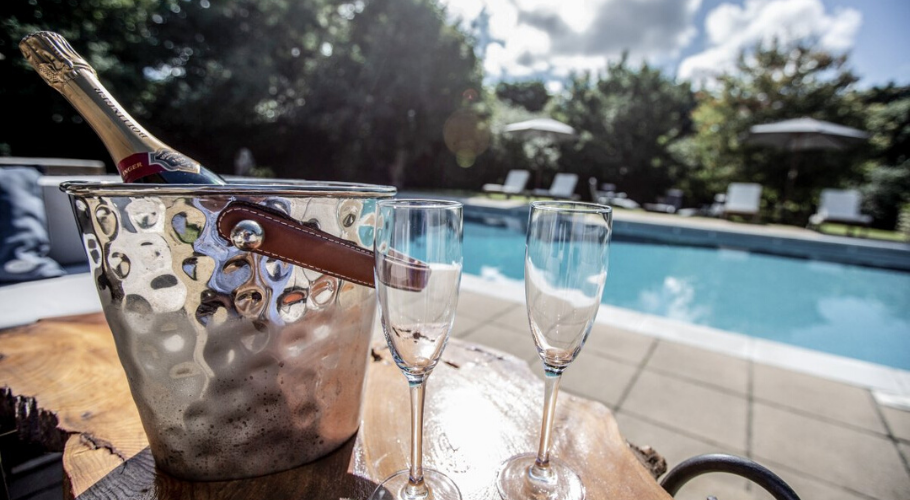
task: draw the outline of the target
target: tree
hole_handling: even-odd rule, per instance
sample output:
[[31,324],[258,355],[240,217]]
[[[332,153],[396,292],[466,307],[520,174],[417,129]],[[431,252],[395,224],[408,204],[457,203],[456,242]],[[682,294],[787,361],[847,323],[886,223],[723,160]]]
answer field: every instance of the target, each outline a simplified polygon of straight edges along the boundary
[[511,83],[507,82],[500,82],[496,85],[495,90],[496,95],[499,99],[516,106],[520,106],[531,112],[538,112],[542,111],[550,100],[550,96],[543,82],[539,80],[528,81]]
[[91,0],[75,2],[50,0],[39,3],[18,1],[0,3],[0,72],[3,76],[0,86],[0,109],[5,110],[8,118],[0,123],[0,142],[5,143],[4,153],[20,156],[55,156],[93,158],[108,158],[106,150],[74,109],[54,90],[43,83],[41,78],[28,66],[17,45],[26,34],[48,28],[59,32],[73,42],[79,52],[98,70],[101,80],[120,96],[131,112],[141,116],[141,108],[152,94],[155,83],[144,78],[142,68],[161,55],[163,47],[150,42],[157,41],[158,28],[151,15],[156,9],[154,0]]
[[339,57],[326,67],[325,83],[313,92],[314,107],[300,122],[315,130],[333,131],[329,139],[335,146],[331,161],[358,172],[360,178],[397,185],[428,186],[445,185],[446,172],[458,174],[455,152],[449,151],[443,141],[446,121],[478,100],[481,75],[476,57],[464,34],[446,22],[444,13],[434,0],[372,0],[352,19],[348,41],[337,47]]
[[624,56],[619,62],[609,64],[603,76],[593,76],[588,73],[574,76],[568,86],[566,97],[560,100],[555,107],[557,115],[562,117],[580,133],[578,142],[564,144],[561,165],[568,170],[597,177],[600,181],[614,183],[634,199],[651,200],[681,180],[682,166],[671,153],[671,146],[691,131],[689,116],[695,102],[688,83],[675,83],[658,69],[645,63],[637,68],[631,68]]
[[863,129],[862,104],[851,91],[857,77],[847,68],[847,55],[834,56],[805,42],[786,45],[773,42],[767,45],[759,45],[740,54],[736,70],[720,77],[715,88],[703,90],[698,97],[699,105],[692,114],[697,133],[687,151],[693,171],[692,191],[706,202],[713,193],[723,192],[732,181],[749,181],[761,183],[768,208],[778,205],[787,189],[788,177],[792,161],[798,162],[799,178],[792,179],[793,195],[785,206],[779,206],[781,220],[803,224],[812,212],[812,203],[822,188],[842,186],[860,181],[862,175],[858,160],[863,152],[861,147],[846,151],[810,151],[793,157],[790,152],[745,144],[750,126],[793,118],[808,117]]
[[[76,2],[53,0],[23,8],[24,2],[6,2],[0,9],[10,9],[9,15],[0,16],[8,28],[3,45],[12,69],[13,82],[4,86],[0,98],[13,109],[20,109],[31,125],[23,131],[20,124],[4,123],[13,154],[22,155],[108,158],[98,140],[75,111],[28,69],[16,46],[19,38],[36,29],[50,29],[61,32],[94,67],[102,81],[130,112],[153,132],[174,147],[194,157],[219,172],[230,172],[232,160],[239,148],[276,137],[276,124],[283,113],[303,104],[309,82],[318,64],[321,45],[335,40],[342,24],[347,22],[327,0],[302,2],[226,0],[214,5],[207,0],[192,1],[112,0],[83,0]],[[260,156],[269,159],[268,149],[259,145]],[[40,140],[51,135],[56,141]]]
[[[0,4],[0,20],[7,29],[0,40],[0,64],[14,77],[0,85],[0,105],[25,119],[25,125],[7,120],[0,130],[11,154],[21,155],[107,158],[102,146],[72,109],[27,68],[15,45],[24,34],[43,27],[61,31],[96,68],[102,80],[139,120],[165,141],[217,171],[230,172],[234,156],[242,146],[252,150],[260,165],[270,166],[280,176],[338,180],[436,184],[443,181],[440,172],[460,169],[443,141],[443,129],[447,119],[464,106],[466,92],[480,87],[480,70],[468,39],[447,21],[436,0],[370,0],[354,3],[336,0],[186,0],[46,0],[32,6],[20,1]],[[58,139],[52,143],[41,138],[50,135]]]
[[[525,141],[513,135],[504,133],[504,128],[509,124],[547,116],[541,112],[531,112],[521,106],[514,105],[497,97],[494,88],[484,94],[481,104],[480,113],[488,125],[490,132],[490,148],[476,162],[470,169],[465,169],[465,177],[459,187],[476,190],[485,183],[503,183],[510,169],[532,169],[537,167],[533,162],[537,158],[531,158]],[[533,179],[527,188],[537,187]]]
[[874,217],[876,226],[888,229],[895,228],[900,210],[910,202],[910,86],[896,86],[892,84],[885,87],[873,88],[861,94],[861,99],[867,111],[866,124],[867,129],[872,135],[870,141],[872,153],[870,159],[865,165],[868,183],[864,187],[864,208]]

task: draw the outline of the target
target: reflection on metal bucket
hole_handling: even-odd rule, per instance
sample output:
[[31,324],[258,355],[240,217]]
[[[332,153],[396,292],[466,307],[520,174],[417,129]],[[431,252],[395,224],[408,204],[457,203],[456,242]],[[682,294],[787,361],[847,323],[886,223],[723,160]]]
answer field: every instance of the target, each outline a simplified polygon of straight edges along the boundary
[[228,203],[239,200],[266,206],[365,248],[372,248],[375,198],[393,195],[394,189],[371,186],[303,184],[276,189],[233,186],[160,190],[143,186],[70,185],[65,188],[71,195],[101,300],[158,466],[177,477],[208,480],[248,477],[286,469],[315,459],[338,447],[356,432],[374,310],[373,289],[278,260],[237,249],[218,235],[215,220]]

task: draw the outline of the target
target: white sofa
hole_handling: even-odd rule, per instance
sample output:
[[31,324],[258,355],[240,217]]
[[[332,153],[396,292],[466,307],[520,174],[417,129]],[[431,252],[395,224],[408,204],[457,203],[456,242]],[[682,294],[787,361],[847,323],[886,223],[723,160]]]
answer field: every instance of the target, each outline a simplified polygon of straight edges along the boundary
[[50,246],[48,256],[58,262],[67,272],[65,276],[0,286],[0,329],[32,323],[42,318],[86,313],[100,311],[101,307],[95,287],[89,274],[87,261],[68,196],[59,189],[60,183],[70,180],[84,180],[94,182],[118,182],[120,177],[111,175],[73,176],[61,175],[46,175],[38,178],[45,209]]

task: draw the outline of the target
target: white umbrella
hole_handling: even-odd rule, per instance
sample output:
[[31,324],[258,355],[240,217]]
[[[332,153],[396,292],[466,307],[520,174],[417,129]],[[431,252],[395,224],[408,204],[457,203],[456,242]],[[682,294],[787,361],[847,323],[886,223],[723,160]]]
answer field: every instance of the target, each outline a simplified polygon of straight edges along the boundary
[[[576,138],[576,133],[574,128],[564,123],[548,118],[538,118],[525,121],[509,124],[504,127],[503,133],[525,140],[532,140],[536,139],[543,143],[532,147],[540,148],[549,144],[571,140]],[[539,164],[534,166],[535,174],[534,187],[539,189],[540,185],[541,169]]]
[[510,134],[524,138],[530,138],[539,137],[560,140],[573,139],[576,135],[574,128],[564,123],[548,118],[539,118],[510,124],[505,126],[503,130],[505,134]]

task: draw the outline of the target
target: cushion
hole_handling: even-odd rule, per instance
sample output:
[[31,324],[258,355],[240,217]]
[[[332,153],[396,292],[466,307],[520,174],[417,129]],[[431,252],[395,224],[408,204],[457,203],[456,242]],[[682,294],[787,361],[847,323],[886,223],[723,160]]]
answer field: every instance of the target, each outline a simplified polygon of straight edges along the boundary
[[59,276],[64,274],[63,269],[53,260],[48,257],[49,241],[46,225],[45,209],[38,184],[38,179],[41,175],[36,169],[25,167],[0,168],[0,285]]

